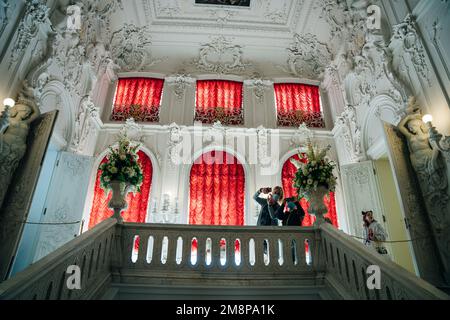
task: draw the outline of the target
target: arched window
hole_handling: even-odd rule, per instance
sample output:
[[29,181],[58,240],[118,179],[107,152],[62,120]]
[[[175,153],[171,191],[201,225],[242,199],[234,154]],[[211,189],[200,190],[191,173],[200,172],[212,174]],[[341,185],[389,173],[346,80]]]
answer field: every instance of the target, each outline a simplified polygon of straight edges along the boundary
[[[294,155],[287,160],[284,164],[282,170],[282,184],[284,191],[286,197],[290,197],[297,196],[297,192],[293,185],[293,181],[295,174],[297,170],[290,160],[295,159],[301,161],[298,155]],[[330,192],[330,194],[323,199],[328,209],[328,213],[324,216],[330,218],[334,226],[338,226],[335,201],[335,196],[334,192]],[[314,222],[315,218],[308,214],[309,202],[305,199],[301,199],[300,203],[306,214],[302,224],[304,226],[311,226]]]
[[189,219],[189,224],[212,225],[244,225],[245,189],[245,175],[243,166],[235,157],[225,152],[219,151],[211,151],[204,154],[195,161],[191,169],[190,176],[190,196]]
[[[141,223],[145,222],[148,205],[148,200],[150,192],[152,179],[152,165],[151,160],[141,149],[138,153],[138,160],[143,172],[143,181],[140,192],[135,194],[129,193],[127,197],[128,208],[121,213],[125,222],[136,222]],[[93,202],[90,215],[89,228],[90,229],[99,223],[113,215],[113,210],[108,207],[108,203],[112,197],[112,193],[110,191],[107,195],[100,185],[101,169],[98,169],[94,192]],[[106,155],[101,162],[102,163],[106,162]]]

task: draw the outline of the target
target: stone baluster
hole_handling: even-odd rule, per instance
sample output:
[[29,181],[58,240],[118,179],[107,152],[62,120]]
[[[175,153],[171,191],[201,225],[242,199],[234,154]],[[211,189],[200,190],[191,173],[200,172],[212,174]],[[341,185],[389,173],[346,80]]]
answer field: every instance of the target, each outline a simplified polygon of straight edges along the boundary
[[173,232],[169,232],[171,233],[167,233],[168,239],[167,260],[166,264],[167,268],[174,269],[178,267],[176,260],[177,239],[178,238],[177,233]]
[[146,261],[150,232],[147,230],[140,230],[135,233],[139,236],[139,240],[138,257],[134,267],[138,268],[144,268],[147,263]]
[[188,234],[184,234],[182,237],[183,241],[182,248],[182,257],[181,268],[186,269],[190,269],[191,267],[191,257],[192,237]]

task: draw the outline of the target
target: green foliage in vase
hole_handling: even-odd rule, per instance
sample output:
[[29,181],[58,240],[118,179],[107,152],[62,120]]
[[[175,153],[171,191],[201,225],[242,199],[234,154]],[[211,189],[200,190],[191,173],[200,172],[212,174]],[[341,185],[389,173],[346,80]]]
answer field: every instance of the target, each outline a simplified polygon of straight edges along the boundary
[[308,151],[304,154],[299,154],[300,161],[291,158],[291,161],[297,169],[294,180],[293,185],[297,192],[300,199],[304,197],[308,199],[311,192],[316,191],[318,187],[325,187],[330,192],[334,192],[336,185],[336,178],[333,173],[336,164],[326,158],[327,152],[331,149],[331,145],[321,150],[317,146],[313,146],[312,142],[308,140]]
[[126,136],[121,136],[120,138],[118,147],[110,147],[110,152],[107,156],[107,161],[99,166],[101,171],[102,171],[100,179],[101,187],[105,189],[109,189],[111,181],[119,181],[130,185],[139,193],[141,184],[142,186],[143,176],[142,170],[138,162],[138,157],[137,150],[140,145],[132,145]]

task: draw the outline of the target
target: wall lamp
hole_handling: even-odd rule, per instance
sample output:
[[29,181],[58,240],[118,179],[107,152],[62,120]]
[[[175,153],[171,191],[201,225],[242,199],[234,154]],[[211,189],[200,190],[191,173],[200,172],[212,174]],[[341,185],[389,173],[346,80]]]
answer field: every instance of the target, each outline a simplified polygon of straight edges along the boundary
[[5,131],[6,129],[9,124],[9,109],[10,109],[15,106],[15,102],[14,100],[10,98],[7,98],[3,100],[4,109],[0,114],[0,133],[3,133],[4,129]]
[[445,137],[437,131],[437,130],[432,124],[433,117],[429,114],[425,114],[422,118],[422,120],[427,126],[429,131],[429,135],[430,143],[435,144],[435,145],[440,151],[445,152],[450,152],[450,136],[445,136]]

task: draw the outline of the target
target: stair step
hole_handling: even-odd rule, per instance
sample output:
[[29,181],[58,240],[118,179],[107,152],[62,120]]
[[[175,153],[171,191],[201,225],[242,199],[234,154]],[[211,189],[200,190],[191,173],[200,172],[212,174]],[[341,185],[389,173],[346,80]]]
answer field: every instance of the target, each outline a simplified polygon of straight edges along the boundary
[[225,287],[203,286],[180,286],[174,285],[170,286],[154,285],[113,284],[103,297],[106,300],[184,300],[188,299],[197,300],[315,300],[330,299],[332,296],[324,286],[250,286],[229,286]]

